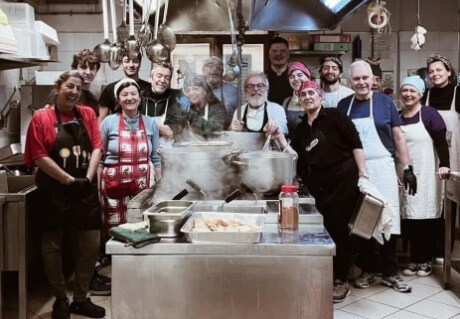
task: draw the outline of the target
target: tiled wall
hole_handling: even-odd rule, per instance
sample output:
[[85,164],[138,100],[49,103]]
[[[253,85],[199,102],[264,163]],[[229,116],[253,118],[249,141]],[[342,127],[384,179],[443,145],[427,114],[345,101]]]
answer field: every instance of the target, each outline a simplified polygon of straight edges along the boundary
[[406,31],[402,31],[399,33],[400,53],[400,79],[406,77],[409,69],[417,69],[426,66],[426,61],[429,55],[435,53],[439,53],[447,57],[451,62],[457,72],[459,63],[458,58],[459,53],[458,49],[459,43],[459,32],[428,32],[426,36],[426,40],[425,44],[420,51],[415,51],[410,49],[410,39],[414,33]]

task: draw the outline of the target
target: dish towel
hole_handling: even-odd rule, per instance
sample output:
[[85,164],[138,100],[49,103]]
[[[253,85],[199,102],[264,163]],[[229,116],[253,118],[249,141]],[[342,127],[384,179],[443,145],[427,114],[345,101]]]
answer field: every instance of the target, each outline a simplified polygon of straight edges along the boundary
[[161,238],[156,234],[151,233],[143,229],[141,230],[133,230],[118,226],[119,227],[112,227],[109,232],[111,236],[112,236],[117,240],[122,242],[126,244],[126,246],[131,246],[135,248],[140,248],[152,243],[158,242]]
[[393,224],[393,220],[400,217],[394,212],[392,207],[388,203],[388,201],[369,180],[362,178],[358,179],[358,187],[361,192],[369,194],[375,197],[380,200],[384,203],[384,207],[381,216],[380,220],[374,229],[373,236],[379,244],[384,245],[384,238],[388,241],[391,236],[391,228]]

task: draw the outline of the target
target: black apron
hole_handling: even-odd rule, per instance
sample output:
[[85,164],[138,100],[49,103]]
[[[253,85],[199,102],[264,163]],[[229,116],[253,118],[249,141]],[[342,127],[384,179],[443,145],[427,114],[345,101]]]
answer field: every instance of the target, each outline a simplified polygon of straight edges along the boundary
[[248,103],[243,114],[244,124],[244,131],[251,132],[263,132],[263,129],[268,121],[267,104],[267,102],[265,102],[264,107],[264,111],[263,122],[261,127],[260,130],[252,130],[247,127],[247,120],[246,122],[248,107],[249,109],[249,105]]
[[334,228],[340,228],[334,231],[346,232],[346,228],[359,194],[357,184],[359,176],[357,167],[352,153],[341,150],[328,141],[319,128],[306,139],[306,149],[308,162],[310,169],[310,177],[307,184],[308,188],[315,199],[318,209],[322,214],[324,218],[324,225],[331,233]]
[[[48,231],[75,228],[81,230],[99,230],[101,225],[101,210],[98,196],[97,183],[95,178],[90,185],[90,190],[84,197],[78,196],[69,191],[68,187],[48,175],[39,168],[36,177],[36,183],[40,197],[40,208],[41,214],[40,219],[40,223],[43,229]],[[50,154],[50,158],[60,167],[75,178],[85,178],[89,162],[88,158],[84,160],[82,154],[84,150],[87,154],[91,154],[92,150],[91,142],[79,112],[74,107],[73,111],[77,120],[63,124],[60,113],[56,106],[55,110],[57,121],[57,134],[55,144]],[[70,155],[65,161],[60,155],[60,151],[65,148],[70,151]],[[73,154],[74,146],[80,146],[80,155],[78,158],[78,169],[77,166],[77,157]]]

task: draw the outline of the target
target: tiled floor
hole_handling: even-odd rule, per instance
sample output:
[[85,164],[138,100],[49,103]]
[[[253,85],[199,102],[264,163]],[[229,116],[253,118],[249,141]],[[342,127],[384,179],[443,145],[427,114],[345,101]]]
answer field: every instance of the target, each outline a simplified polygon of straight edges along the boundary
[[[374,319],[386,318],[401,319],[424,319],[428,318],[445,319],[449,318],[460,319],[460,274],[452,269],[452,290],[443,290],[441,266],[435,266],[433,275],[426,277],[402,277],[410,282],[413,289],[411,293],[399,293],[392,289],[381,286],[378,280],[367,289],[360,289],[352,288],[351,294],[343,303],[335,304],[334,319],[361,319],[365,318]],[[53,301],[47,288],[37,287],[31,290],[29,300],[27,318],[34,319],[44,318],[50,319]],[[91,297],[94,303],[105,307],[107,314],[106,318],[111,318],[110,297]],[[3,318],[8,319],[17,318],[17,315],[7,311]],[[73,315],[72,319],[86,318],[81,316]],[[111,270],[106,268],[107,273]]]

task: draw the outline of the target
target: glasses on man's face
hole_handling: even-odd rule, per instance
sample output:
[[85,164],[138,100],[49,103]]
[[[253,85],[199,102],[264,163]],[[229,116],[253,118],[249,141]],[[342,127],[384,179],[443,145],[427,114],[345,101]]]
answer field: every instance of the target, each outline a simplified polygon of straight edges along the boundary
[[210,63],[209,63],[205,65],[205,68],[212,69],[219,71],[223,71],[223,67],[221,65]]
[[266,87],[266,85],[262,83],[258,83],[260,84],[249,84],[245,86],[246,89],[250,91],[254,91],[256,89],[260,90],[264,90]]

